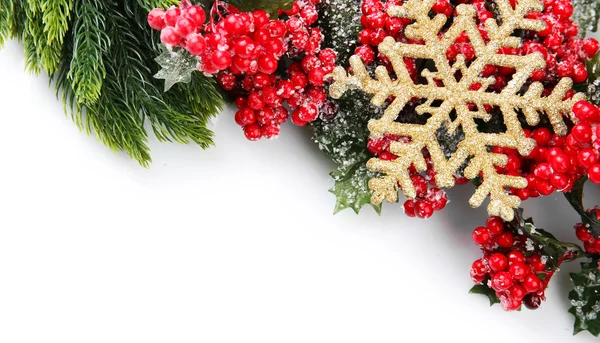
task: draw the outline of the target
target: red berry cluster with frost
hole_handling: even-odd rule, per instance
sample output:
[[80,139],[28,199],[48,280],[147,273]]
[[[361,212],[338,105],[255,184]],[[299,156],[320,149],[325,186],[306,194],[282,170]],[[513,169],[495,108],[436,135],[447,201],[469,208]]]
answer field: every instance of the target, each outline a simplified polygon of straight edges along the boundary
[[556,190],[562,192],[570,192],[576,180],[587,174],[593,182],[600,183],[600,166],[598,162],[600,157],[598,149],[600,145],[598,124],[600,120],[600,109],[586,101],[580,101],[574,105],[573,112],[578,122],[570,130],[569,134],[565,137],[561,137],[554,134],[548,129],[542,127],[532,130],[525,130],[525,136],[536,140],[536,146],[528,156],[523,157],[514,149],[496,147],[491,151],[507,155],[508,161],[504,167],[497,167],[498,172],[508,175],[525,177],[528,183],[525,189],[511,189],[512,194],[519,196],[523,201],[531,197],[545,196],[551,194]]
[[[318,18],[317,5],[321,0],[295,1],[290,10],[282,13],[285,19],[273,21],[265,11],[242,12],[231,6],[215,0],[208,24],[204,24],[206,16],[203,10],[184,1],[180,7],[173,7],[167,10],[156,9],[150,12],[148,19],[150,26],[161,31],[161,41],[169,47],[180,46],[199,59],[199,70],[207,74],[217,74],[217,80],[223,89],[231,92],[237,97],[236,104],[239,110],[235,116],[236,122],[243,127],[245,135],[249,140],[257,140],[262,137],[273,138],[279,134],[281,124],[289,118],[289,112],[284,106],[286,102],[292,110],[291,120],[295,125],[303,126],[317,118],[321,110],[325,112],[332,108],[326,105],[327,95],[324,88],[324,77],[334,69],[337,56],[332,49],[321,50],[321,44],[324,38],[320,30],[314,26]],[[284,56],[296,61],[287,68],[285,79],[275,74]]]
[[546,257],[538,251],[532,242],[525,236],[518,232],[514,232],[498,217],[490,217],[486,222],[486,226],[478,227],[474,229],[472,236],[475,243],[480,246],[484,257],[473,262],[470,273],[472,280],[476,283],[481,284],[487,280],[487,286],[494,290],[503,308],[508,311],[518,310],[522,304],[531,309],[537,309],[545,298],[545,290],[551,277],[556,270],[548,270],[545,261]]
[[[588,226],[583,223],[578,223],[574,226],[575,230],[576,236],[579,240],[583,242],[585,251],[590,254],[600,254],[600,236],[595,236],[591,231]],[[596,219],[600,221],[600,208],[596,207],[597,208],[587,210],[587,212],[595,214]]]
[[[409,171],[411,180],[416,191],[416,198],[404,202],[404,212],[410,217],[416,217],[425,219],[431,217],[435,211],[443,210],[448,202],[447,194],[441,189],[436,186],[435,179],[435,172],[429,156],[424,149],[424,154],[427,165],[426,176],[421,175],[412,165]],[[370,152],[382,160],[394,160],[399,157],[389,151],[392,142],[407,141],[408,137],[401,137],[387,134],[377,139],[369,138],[367,147]],[[468,181],[463,178],[457,178],[457,183],[465,183]]]

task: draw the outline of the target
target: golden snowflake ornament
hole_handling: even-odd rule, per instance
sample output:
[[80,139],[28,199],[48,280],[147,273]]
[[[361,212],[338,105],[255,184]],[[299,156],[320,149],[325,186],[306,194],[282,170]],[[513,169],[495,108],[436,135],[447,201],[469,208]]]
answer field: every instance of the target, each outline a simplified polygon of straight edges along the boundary
[[[389,16],[408,18],[414,22],[405,28],[406,38],[424,42],[424,45],[401,43],[388,36],[377,48],[390,60],[397,79],[393,81],[384,66],[377,67],[373,80],[358,55],[350,57],[352,71],[350,75],[341,67],[337,67],[333,73],[334,82],[330,88],[331,97],[339,98],[350,88],[359,88],[373,96],[372,103],[381,107],[390,96],[394,99],[380,119],[370,121],[368,127],[372,137],[378,138],[386,134],[409,137],[409,142],[392,142],[389,151],[399,157],[391,161],[374,158],[368,161],[367,167],[384,175],[370,180],[369,187],[373,192],[371,201],[377,205],[385,200],[395,203],[398,199],[398,185],[409,199],[413,199],[417,196],[408,171],[412,164],[420,172],[425,171],[427,166],[422,152],[425,147],[430,154],[436,173],[435,182],[441,187],[452,187],[455,182],[454,175],[465,165],[464,176],[471,180],[481,174],[483,181],[469,201],[472,207],[480,207],[489,193],[490,199],[488,209],[489,215],[497,215],[508,221],[513,219],[514,211],[520,204],[520,198],[507,193],[507,188],[525,188],[528,182],[522,177],[498,174],[495,167],[507,164],[507,156],[491,152],[489,147],[497,146],[517,149],[522,156],[528,155],[535,146],[535,140],[526,137],[518,118],[519,112],[523,114],[528,124],[534,126],[540,122],[540,114],[545,114],[558,135],[567,135],[567,127],[562,117],[572,118],[571,109],[577,101],[585,98],[580,92],[567,101],[563,99],[572,86],[572,80],[566,77],[559,82],[550,95],[542,97],[543,85],[536,81],[524,87],[533,72],[545,68],[545,60],[539,52],[522,56],[499,54],[499,49],[503,47],[516,48],[521,46],[521,38],[512,36],[516,30],[545,30],[544,21],[525,18],[532,11],[540,11],[544,8],[541,0],[520,0],[513,10],[508,0],[496,0],[502,22],[490,18],[484,23],[490,39],[487,44],[477,27],[475,6],[463,4],[456,7],[457,15],[446,33],[440,33],[448,18],[440,13],[432,18],[428,15],[437,0],[408,0],[404,5],[389,7]],[[488,87],[496,82],[494,78],[480,76],[486,65],[514,68],[516,71],[507,86],[499,93],[489,92]],[[446,51],[463,32],[467,35],[476,53],[475,59],[468,65],[461,54],[452,65],[446,56]],[[492,116],[484,110],[484,104],[501,109],[506,131],[499,133],[479,132],[475,119],[490,120]],[[465,136],[451,157],[446,158],[435,133],[445,125],[451,135],[461,128]],[[414,97],[425,101],[415,109],[417,115],[430,114],[425,125],[395,122],[401,111]],[[426,84],[414,84],[403,58],[433,60],[436,71],[424,69],[420,75],[427,80]],[[474,84],[482,85],[478,90],[472,90]],[[475,104],[475,110],[470,109],[469,104]]]

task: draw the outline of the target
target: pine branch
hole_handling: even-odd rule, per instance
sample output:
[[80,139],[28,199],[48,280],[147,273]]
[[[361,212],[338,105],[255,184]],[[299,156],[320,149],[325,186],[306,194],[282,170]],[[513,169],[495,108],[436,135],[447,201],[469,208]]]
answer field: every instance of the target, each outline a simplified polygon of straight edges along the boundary
[[55,42],[62,45],[64,36],[69,28],[70,17],[73,6],[73,0],[45,0],[42,4],[43,19],[44,27],[48,44],[55,44]]
[[62,42],[56,41],[50,41],[47,36],[45,31],[43,7],[44,2],[41,0],[31,0],[24,7],[26,16],[25,25],[25,30],[23,36],[25,50],[26,64],[26,69],[38,75],[42,68],[50,75],[56,71],[61,61]]
[[3,47],[4,43],[10,36],[10,18],[12,14],[12,2],[8,0],[0,0],[0,48]]
[[77,102],[84,104],[92,104],[96,102],[100,96],[103,82],[106,75],[103,59],[103,55],[108,50],[109,44],[109,40],[105,32],[106,29],[104,11],[104,0],[78,0],[76,4],[75,13],[75,17],[73,25],[74,37],[73,58],[70,65],[70,70],[68,76],[72,82],[75,95]]
[[22,40],[24,33],[25,29],[26,15],[24,6],[21,0],[2,0],[7,1],[10,5],[12,18],[9,19],[9,23],[10,37],[15,39]]
[[137,0],[138,3],[140,7],[141,7],[147,11],[149,11],[155,8],[162,8],[164,9],[168,8],[173,5],[177,5],[181,2],[178,0]]

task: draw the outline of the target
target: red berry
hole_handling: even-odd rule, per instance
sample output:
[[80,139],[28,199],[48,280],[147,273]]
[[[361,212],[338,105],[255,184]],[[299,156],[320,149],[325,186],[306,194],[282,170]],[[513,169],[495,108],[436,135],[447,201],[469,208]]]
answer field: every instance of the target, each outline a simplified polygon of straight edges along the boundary
[[199,6],[190,6],[186,11],[187,16],[195,22],[196,26],[199,26],[203,24],[206,20],[206,14],[204,10]]
[[526,259],[524,255],[524,254],[519,251],[515,250],[512,251],[508,253],[508,260],[509,264],[516,263],[525,263]]
[[432,205],[429,201],[425,200],[418,200],[415,205],[415,214],[420,218],[424,219],[428,218],[432,215],[434,210]]
[[483,276],[488,273],[489,270],[487,265],[486,265],[482,259],[479,259],[474,261],[471,267],[472,274],[478,275],[479,276]]
[[588,122],[597,121],[600,113],[600,111],[597,107],[586,101],[583,100],[576,103],[573,108],[574,113],[577,118],[584,122]]
[[584,148],[578,152],[577,159],[577,163],[578,161],[579,165],[586,169],[589,169],[590,167],[598,162],[598,153],[596,150],[589,148]]
[[508,290],[513,284],[513,280],[511,274],[507,272],[501,271],[494,275],[491,279],[491,286],[495,291],[500,292]]
[[256,110],[261,110],[264,106],[264,102],[260,94],[255,92],[252,92],[248,97],[247,103],[250,108]]
[[514,242],[514,236],[509,232],[503,232],[503,233],[497,236],[496,238],[496,242],[500,247],[507,248],[512,247],[512,246]]
[[576,231],[575,232],[578,239],[584,242],[590,242],[594,237],[585,226],[581,223],[575,227]]
[[539,272],[544,270],[545,268],[545,263],[544,263],[542,258],[538,255],[532,255],[527,258],[527,262],[532,268],[534,272]]
[[251,124],[244,127],[244,133],[247,139],[253,141],[258,140],[262,137],[261,129],[259,125],[254,123],[255,124]]
[[519,280],[521,279],[531,272],[530,268],[526,264],[518,262],[515,262],[510,265],[508,270],[510,272],[514,279]]
[[523,302],[528,309],[534,310],[540,307],[542,301],[541,297],[535,294],[528,294],[528,295],[524,297]]
[[403,207],[405,214],[410,217],[414,217],[416,216],[415,209],[415,201],[413,200],[408,200],[404,203]]
[[269,22],[269,15],[263,10],[257,9],[259,10],[255,10],[252,12],[254,27],[259,28],[265,25]]
[[524,279],[522,283],[522,285],[525,289],[527,292],[531,293],[535,292],[539,290],[541,286],[541,281],[537,276],[533,274],[528,274]]
[[161,32],[160,39],[161,37],[161,42],[166,45],[176,45],[180,43],[181,37],[177,31],[174,28],[170,27],[165,27]]
[[491,241],[491,236],[490,232],[487,228],[483,227],[478,227],[473,231],[472,236],[472,238],[474,242],[478,245],[485,245],[490,243]]
[[505,255],[501,253],[495,253],[488,258],[488,264],[489,266],[492,270],[497,272],[506,270],[506,269],[508,265],[508,261]]
[[592,135],[592,130],[589,124],[585,123],[579,123],[573,127],[571,131],[571,135],[579,142],[582,143],[586,143],[590,142]]
[[237,14],[233,14],[224,19],[224,27],[227,32],[232,35],[243,34],[246,30],[243,19],[242,19],[241,15]]
[[155,8],[148,14],[148,18],[147,18],[149,26],[154,29],[157,30],[161,30],[165,28],[166,24],[164,19],[165,11],[159,8]]
[[600,48],[599,44],[597,40],[592,38],[589,38],[585,39],[583,44],[582,46],[582,50],[586,55],[586,57],[590,59],[594,57],[598,52]]
[[218,50],[214,51],[211,58],[211,62],[213,63],[214,67],[218,69],[219,70],[223,70],[231,66],[232,61],[232,57],[229,53],[224,51],[223,51]]
[[600,184],[600,164],[595,164],[589,168],[588,171],[588,177],[593,183]]
[[194,32],[196,28],[195,24],[191,19],[184,17],[182,17],[177,20],[176,28],[181,36],[184,37]]
[[280,129],[278,125],[271,124],[267,124],[269,125],[266,125],[261,128],[261,132],[262,136],[268,139],[274,138],[275,137],[279,135]]
[[504,227],[502,219],[499,217],[491,217],[486,220],[486,226],[490,231],[493,236],[497,235],[504,231]]
[[266,74],[270,74],[274,73],[277,69],[278,65],[278,61],[277,60],[274,56],[270,55],[261,55],[258,60],[258,64],[260,71]]
[[509,290],[509,294],[510,298],[518,300],[524,299],[523,298],[527,293],[525,289],[522,286],[518,285],[513,285]]
[[164,19],[167,25],[173,27],[176,25],[177,21],[181,14],[181,12],[180,8],[176,7],[172,7],[165,12]]
[[205,40],[203,36],[199,34],[192,34],[187,36],[186,41],[186,47],[189,52],[193,55],[200,55],[204,53],[206,49],[206,44]]

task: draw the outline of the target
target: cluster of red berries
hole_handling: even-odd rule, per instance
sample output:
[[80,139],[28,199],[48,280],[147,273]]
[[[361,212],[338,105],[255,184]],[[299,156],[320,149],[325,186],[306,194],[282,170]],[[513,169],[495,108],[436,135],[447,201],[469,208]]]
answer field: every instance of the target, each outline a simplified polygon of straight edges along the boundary
[[[303,126],[317,118],[321,109],[327,110],[332,106],[324,106],[327,96],[324,87],[324,77],[335,69],[336,53],[330,49],[320,49],[324,37],[318,28],[312,27],[318,19],[317,5],[321,0],[295,1],[290,11],[283,12],[286,20],[272,20],[264,10],[241,12],[234,7],[215,0],[209,23],[205,24],[206,16],[203,10],[184,1],[180,7],[173,7],[167,10],[156,9],[150,12],[148,19],[150,26],[161,31],[162,42],[169,47],[177,46],[186,49],[199,60],[199,70],[207,74],[217,74],[217,80],[223,89],[230,91],[237,97],[236,104],[239,109],[235,116],[236,122],[243,127],[245,135],[249,140],[257,140],[262,137],[273,138],[279,134],[280,126],[290,116],[284,105],[285,101],[292,110],[292,123]],[[284,55],[296,61],[287,68],[286,79],[274,75]],[[214,17],[219,19],[215,24]]]
[[[364,0],[361,5],[361,23],[364,29],[359,32],[358,41],[360,44],[355,50],[354,54],[360,57],[366,65],[376,62],[377,64],[386,66],[391,73],[393,71],[389,59],[385,56],[378,52],[378,46],[386,37],[390,36],[399,41],[415,43],[405,38],[403,34],[405,27],[412,22],[407,18],[390,17],[387,13],[388,8],[392,6],[399,6],[403,2],[399,0],[391,0],[384,3],[380,0]],[[417,74],[417,67],[414,59],[408,58],[403,59],[412,78],[416,80]]]
[[[417,194],[415,199],[406,200],[403,207],[406,215],[410,217],[416,217],[424,219],[431,217],[435,211],[443,210],[448,202],[448,197],[444,190],[437,187],[435,181],[435,171],[426,150],[424,150],[424,156],[427,163],[427,170],[425,176],[421,175],[412,165],[409,171],[410,177]],[[382,160],[394,160],[399,157],[389,151],[392,141],[406,141],[408,137],[401,137],[387,134],[382,137],[377,139],[369,138],[367,146],[369,151]],[[459,178],[456,183],[466,183],[467,179]]]
[[[594,235],[591,231],[584,223],[578,223],[574,226],[575,230],[576,236],[579,240],[583,242],[585,251],[590,254],[600,254],[600,237]],[[596,219],[600,221],[600,208],[597,207],[586,211],[589,213],[595,214]]]
[[587,174],[593,182],[600,183],[600,175],[599,152],[600,142],[597,129],[600,118],[600,109],[586,101],[580,101],[573,107],[573,113],[578,121],[571,129],[569,134],[565,137],[560,137],[543,127],[537,128],[533,131],[525,130],[525,136],[536,140],[536,146],[528,156],[523,157],[514,149],[494,147],[492,152],[505,154],[508,158],[507,164],[503,167],[497,169],[499,173],[508,175],[525,177],[528,182],[527,187],[523,189],[511,189],[512,194],[517,195],[520,199],[525,200],[531,197],[545,196],[551,194],[556,190],[562,192],[570,192],[576,180]]
[[534,309],[538,308],[545,297],[544,293],[548,283],[554,271],[548,270],[543,256],[526,236],[518,232],[514,232],[498,217],[490,217],[486,222],[486,226],[478,227],[474,230],[472,235],[474,242],[480,246],[483,252],[483,257],[473,262],[470,272],[471,277],[474,282],[480,284],[487,281],[487,286],[494,290],[503,308],[508,311],[513,311],[519,309],[523,303],[527,308]]

